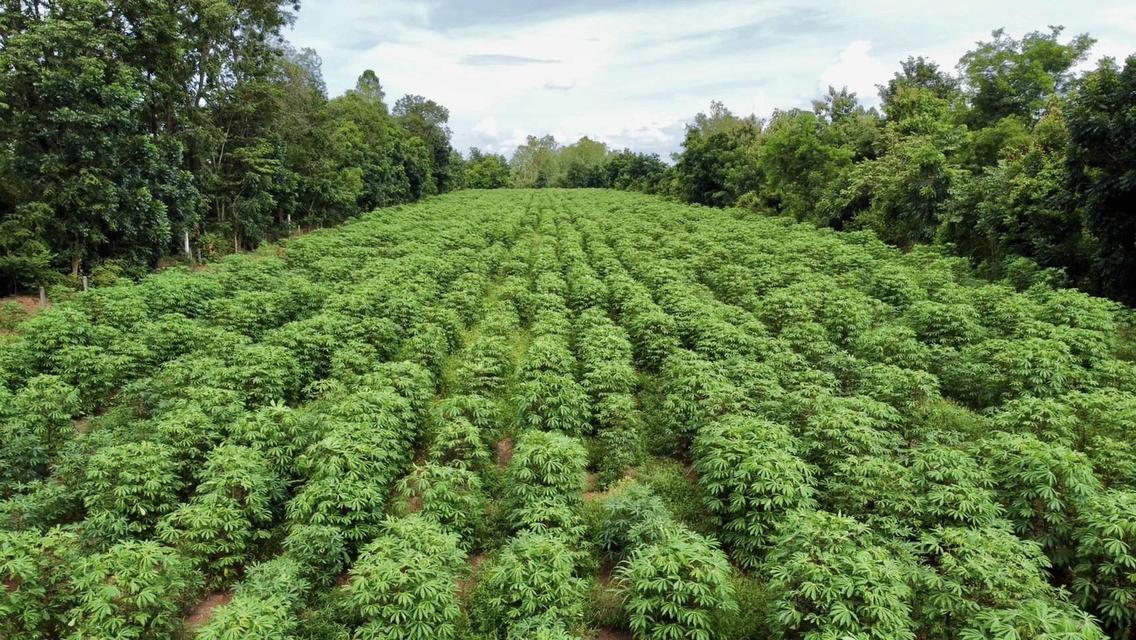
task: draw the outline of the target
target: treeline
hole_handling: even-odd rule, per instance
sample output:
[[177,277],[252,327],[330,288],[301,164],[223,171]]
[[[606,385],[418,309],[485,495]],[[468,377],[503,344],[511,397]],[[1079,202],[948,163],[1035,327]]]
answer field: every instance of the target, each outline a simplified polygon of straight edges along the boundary
[[408,201],[453,188],[462,171],[453,163],[461,158],[450,148],[447,109],[420,96],[404,96],[389,109],[376,73],[364,71],[355,89],[329,100],[316,51],[291,47],[282,36],[300,3],[269,0],[152,3],[140,0],[13,0],[0,6],[0,272],[0,290],[18,290],[59,279],[59,273],[141,273],[186,250],[211,254],[243,249],[298,228],[334,223],[362,210]]
[[[517,186],[597,186],[638,189],[710,206],[738,206],[843,230],[872,229],[884,240],[902,247],[935,241],[972,260],[984,275],[1010,278],[1024,285],[1040,280],[1079,287],[1132,304],[1136,303],[1136,72],[1136,57],[1129,57],[1122,66],[1108,58],[1080,76],[1073,71],[1087,56],[1094,40],[1086,35],[1064,38],[1060,27],[1014,39],[1000,29],[963,56],[952,74],[924,57],[909,57],[891,79],[879,86],[880,108],[866,108],[855,92],[832,88],[809,109],[776,110],[769,119],[737,116],[718,103],[689,123],[682,148],[669,168],[655,158],[627,153],[601,155],[599,144],[586,139],[562,149],[550,137],[529,139],[511,159],[512,179]],[[629,160],[642,173],[629,180],[612,180],[613,168]]]
[[890,80],[879,86],[880,110],[865,108],[853,92],[832,89],[809,110],[795,109],[775,112],[769,120],[737,117],[718,104],[691,124],[665,190],[687,201],[718,206],[739,205],[839,229],[872,229],[884,240],[903,247],[926,242],[940,242],[972,260],[986,275],[1011,277],[1028,284],[1039,277],[1077,286],[1133,304],[1136,300],[1136,74],[1136,57],[1129,57],[1122,67],[1109,58],[1077,77],[1072,71],[1087,55],[1094,41],[1084,34],[1063,40],[1060,27],[1014,39],[1000,30],[963,56],[953,74],[922,57],[908,58]]
[[551,134],[540,137],[528,136],[525,144],[518,146],[510,159],[501,154],[485,153],[476,148],[471,149],[464,170],[464,186],[471,188],[502,188],[506,187],[529,188],[559,187],[564,188],[611,188],[661,193],[668,166],[655,154],[638,153],[628,149],[613,151],[606,144],[584,137],[569,145],[560,145]]

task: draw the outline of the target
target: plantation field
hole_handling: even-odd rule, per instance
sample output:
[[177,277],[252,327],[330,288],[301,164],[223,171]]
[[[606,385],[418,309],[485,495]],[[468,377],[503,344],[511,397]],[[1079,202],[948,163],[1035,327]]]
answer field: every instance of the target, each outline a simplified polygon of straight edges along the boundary
[[903,254],[865,233],[843,234],[741,212],[680,205],[638,194],[591,190],[465,191],[389,209],[198,271],[168,270],[131,285],[100,288],[38,313],[0,343],[0,638],[544,640],[627,637],[650,640],[768,639],[1130,638],[1136,626],[1136,370],[1129,309],[1070,290],[1016,289],[974,278],[963,261],[924,248]]

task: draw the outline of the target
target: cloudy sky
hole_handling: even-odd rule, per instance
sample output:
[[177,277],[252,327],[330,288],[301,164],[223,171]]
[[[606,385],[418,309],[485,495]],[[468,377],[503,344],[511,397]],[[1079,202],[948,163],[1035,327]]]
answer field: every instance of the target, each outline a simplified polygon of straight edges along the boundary
[[876,101],[875,84],[885,81],[907,55],[925,55],[952,69],[960,55],[997,26],[1016,36],[1054,24],[1065,25],[1067,34],[1087,32],[1099,39],[1091,58],[1109,55],[1121,58],[1136,51],[1136,2],[1108,0],[1021,0],[1005,2],[990,0],[855,0],[643,1],[621,0],[412,0],[396,2],[337,0],[305,1],[289,38],[297,47],[314,47],[323,59],[323,71],[331,96],[344,92],[367,67],[377,71],[391,104],[399,95],[416,92],[450,108],[454,146],[464,152],[470,145],[508,154],[529,134],[550,133],[565,143],[586,135],[622,147],[668,155],[679,147],[685,123],[716,98],[738,113],[767,115],[776,107],[805,106],[829,84],[846,85],[871,104]]

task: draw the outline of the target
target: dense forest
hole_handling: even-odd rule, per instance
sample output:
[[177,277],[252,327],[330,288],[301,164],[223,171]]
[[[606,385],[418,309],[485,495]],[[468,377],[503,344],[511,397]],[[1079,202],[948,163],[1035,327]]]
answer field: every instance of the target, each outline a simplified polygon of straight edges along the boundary
[[363,70],[354,89],[329,100],[316,51],[294,49],[280,35],[291,22],[299,3],[262,0],[158,3],[145,0],[15,0],[0,5],[0,271],[0,291],[34,287],[57,281],[56,273],[90,274],[103,281],[145,273],[167,256],[187,252],[207,256],[248,248],[293,230],[334,223],[363,211],[453,189],[460,174],[449,142],[448,109],[421,96],[407,95],[389,107],[376,73]]
[[[587,138],[563,147],[550,136],[528,138],[510,160],[511,176],[469,182],[480,186],[632,188],[710,206],[738,206],[843,230],[869,229],[888,242],[904,248],[932,241],[971,259],[981,272],[992,277],[1011,277],[1024,287],[1037,280],[1072,285],[1133,304],[1136,292],[1136,56],[1122,64],[1106,58],[1084,73],[1073,72],[1086,58],[1094,41],[1087,34],[1064,39],[1061,28],[1014,38],[1000,30],[960,58],[955,74],[924,57],[908,57],[891,79],[880,78],[878,108],[866,108],[855,93],[833,87],[809,109],[776,110],[768,119],[736,116],[718,102],[688,125],[682,148],[669,167],[657,157],[628,151],[614,152]],[[467,170],[484,176],[504,158],[478,155]]]

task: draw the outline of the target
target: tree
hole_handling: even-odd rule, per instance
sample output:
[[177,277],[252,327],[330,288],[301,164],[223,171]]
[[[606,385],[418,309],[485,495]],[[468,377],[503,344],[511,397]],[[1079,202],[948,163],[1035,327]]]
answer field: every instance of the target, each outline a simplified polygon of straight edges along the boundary
[[1136,96],[1136,56],[1128,56],[1122,69],[1112,60],[1106,59],[1080,80],[1068,110],[1070,184],[1075,195],[1084,202],[1087,213],[1087,224],[1098,244],[1095,259],[1101,290],[1130,304],[1136,302],[1136,222],[1131,203],[1136,199],[1136,151],[1131,143],[1136,127],[1133,104]]
[[385,94],[383,90],[379,79],[373,70],[367,69],[358,78],[354,89],[350,94],[357,95],[367,102],[375,105],[381,107],[384,112],[386,111],[386,106],[384,102]]
[[511,185],[511,178],[509,164],[503,154],[483,153],[476,147],[470,149],[468,160],[465,165],[464,174],[464,180],[466,188],[485,189],[505,188]]
[[417,138],[426,147],[430,170],[423,189],[423,194],[443,193],[452,189],[458,176],[454,171],[461,167],[451,167],[452,149],[450,145],[449,110],[433,101],[417,95],[405,95],[395,103],[392,113],[412,139]]
[[575,143],[562,147],[558,154],[558,169],[560,173],[555,182],[560,186],[573,188],[588,187],[594,188],[607,186],[606,181],[606,173],[604,169],[608,154],[607,145],[584,136]]
[[763,177],[762,197],[771,203],[777,211],[800,220],[812,219],[821,222],[829,222],[815,218],[815,205],[832,185],[838,183],[845,171],[850,168],[853,154],[850,150],[837,146],[831,136],[828,125],[814,113],[798,110],[774,113],[766,128],[757,152],[757,162]]
[[716,206],[732,205],[743,194],[754,189],[759,178],[749,167],[752,158],[747,155],[751,145],[760,131],[760,124],[755,117],[739,118],[727,109],[722,102],[711,102],[709,113],[698,113],[693,124],[688,125],[683,143],[683,152],[676,156],[675,170],[681,194],[687,201]]
[[[0,57],[0,92],[9,116],[2,119],[2,135],[8,142],[3,163],[7,197],[3,225],[16,234],[40,233],[75,275],[92,259],[119,252],[148,265],[172,242],[170,211],[195,211],[198,197],[182,164],[183,147],[175,138],[150,131],[145,120],[146,80],[142,71],[124,59],[130,45],[122,15],[107,11],[104,3],[87,0],[57,0],[39,11],[13,11]],[[27,281],[40,263],[37,243],[26,240],[10,247],[9,269],[19,269],[8,283]]]
[[518,146],[510,159],[509,163],[514,185],[523,188],[538,188],[551,186],[559,169],[558,164],[558,157],[559,145],[551,135],[546,135],[540,138],[529,135],[526,140],[525,144]]
[[915,87],[927,90],[937,99],[950,101],[960,93],[960,79],[941,71],[938,64],[922,56],[915,57],[910,56],[900,63],[901,67],[885,85],[877,85],[880,100],[884,110],[891,118],[892,114],[889,108],[901,88]]
[[1086,34],[1075,35],[1067,44],[1058,42],[1064,27],[1051,26],[1048,33],[1037,31],[1029,33],[1017,40],[1007,35],[1002,28],[991,32],[992,41],[979,41],[976,48],[966,53],[959,62],[959,67],[966,84],[965,89],[971,105],[969,121],[977,127],[989,126],[1006,117],[1017,116],[1031,122],[1038,117],[1050,96],[1062,94],[1069,86],[1071,68],[1084,58],[1095,41]]

